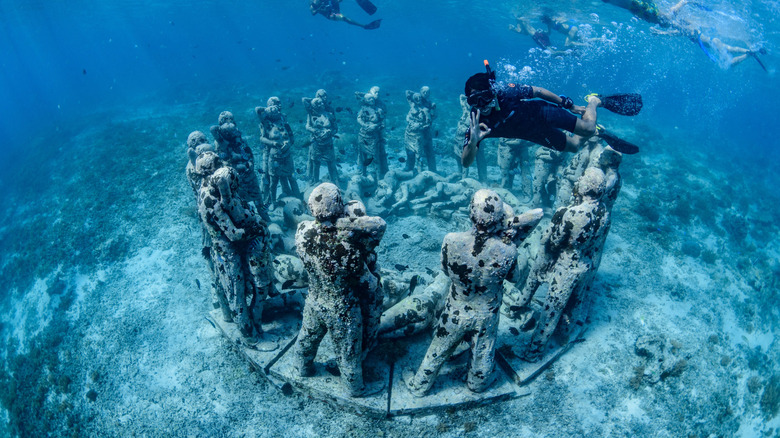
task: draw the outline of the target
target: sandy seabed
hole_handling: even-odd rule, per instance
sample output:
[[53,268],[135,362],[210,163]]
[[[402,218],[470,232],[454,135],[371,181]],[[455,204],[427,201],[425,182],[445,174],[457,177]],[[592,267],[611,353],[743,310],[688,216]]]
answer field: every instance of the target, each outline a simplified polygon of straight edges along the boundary
[[[96,114],[79,126],[40,135],[35,156],[21,159],[18,173],[2,177],[7,189],[0,217],[0,268],[4,284],[0,291],[0,339],[2,343],[0,434],[26,436],[361,436],[409,437],[432,436],[657,436],[661,437],[776,436],[780,433],[780,350],[777,343],[780,266],[776,183],[703,155],[684,151],[677,140],[637,128],[620,132],[643,146],[643,153],[622,160],[623,189],[613,211],[613,224],[598,275],[586,341],[575,346],[531,384],[529,396],[480,408],[378,421],[346,413],[299,394],[286,395],[263,380],[204,318],[210,309],[209,273],[200,253],[200,231],[193,198],[184,174],[186,134],[197,128],[205,131],[223,109],[235,112],[238,126],[257,153],[257,131],[252,109],[267,97],[238,97],[234,104],[183,104],[158,114],[153,107],[122,113]],[[389,218],[387,234],[379,249],[379,262],[387,268],[399,264],[438,269],[438,247],[444,234],[462,228],[439,219]],[[644,374],[650,366],[634,351],[637,338],[651,335],[667,342],[677,367],[655,382]],[[399,165],[406,101],[388,99],[391,167]],[[437,141],[442,151],[451,150],[450,136],[461,110],[454,104],[440,103]],[[303,139],[300,104],[288,110],[297,135]],[[342,132],[350,132],[353,116],[341,112]],[[490,184],[498,184],[498,169],[492,165]],[[454,162],[444,157],[444,171],[454,172]],[[303,151],[297,151],[296,167],[303,167]],[[290,90],[296,96],[314,93]]]

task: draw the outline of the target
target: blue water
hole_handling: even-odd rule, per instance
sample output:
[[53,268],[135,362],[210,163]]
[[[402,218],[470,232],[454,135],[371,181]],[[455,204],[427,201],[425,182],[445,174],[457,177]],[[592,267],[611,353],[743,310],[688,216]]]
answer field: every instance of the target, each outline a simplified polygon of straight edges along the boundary
[[[167,103],[195,100],[204,90],[224,94],[237,84],[263,90],[276,84],[287,86],[313,84],[319,72],[333,71],[355,81],[358,88],[369,86],[373,78],[392,75],[400,83],[430,83],[447,92],[456,92],[467,75],[481,69],[481,59],[509,62],[521,67],[534,61],[527,51],[535,46],[529,38],[505,31],[519,10],[531,16],[542,9],[533,2],[491,2],[491,6],[476,6],[468,2],[451,1],[438,5],[408,1],[387,2],[376,16],[385,19],[380,29],[372,32],[310,16],[306,6],[284,2],[132,2],[25,2],[5,1],[0,4],[0,48],[3,54],[0,80],[1,130],[5,151],[22,149],[32,133],[77,120],[85,113],[152,100]],[[606,4],[558,1],[545,5],[585,22],[594,22],[589,14],[597,14],[601,24],[617,22],[634,29],[618,31],[615,47],[545,66],[529,80],[560,93],[574,94],[594,90],[628,90],[642,92],[648,105],[641,120],[664,129],[671,124],[697,127],[709,149],[723,145],[725,149],[749,145],[755,154],[775,149],[777,131],[770,116],[780,92],[775,75],[778,25],[771,20],[778,10],[777,2],[719,3],[711,7],[723,12],[706,23],[723,39],[733,36],[769,50],[763,60],[771,72],[767,74],[751,60],[726,71],[708,59],[695,44],[680,38],[649,35],[647,23],[632,21],[630,13]],[[342,7],[344,13],[367,22],[367,16],[353,3],[347,0]],[[690,15],[702,10],[689,7]]]
[[[41,369],[63,368],[73,383],[50,393],[33,384],[23,390],[33,399],[0,396],[13,422],[45,406],[51,415],[25,430],[32,436],[78,419],[79,431],[124,433],[128,414],[113,423],[110,403],[93,412],[86,390],[99,387],[99,400],[126,400],[122,379],[148,380],[124,369],[111,373],[111,359],[94,359],[103,378],[93,378],[87,359],[63,359],[63,350],[95,349],[132,369],[139,357],[125,358],[124,343],[149,344],[141,332],[150,325],[158,341],[173,333],[143,320],[125,333],[123,323],[100,332],[111,347],[84,346],[79,339],[114,318],[123,321],[122,309],[103,309],[82,296],[82,273],[98,291],[115,280],[129,290],[121,304],[131,308],[136,285],[111,269],[144,257],[144,247],[161,247],[171,272],[150,263],[159,280],[177,291],[179,261],[186,266],[183,282],[205,270],[196,248],[199,236],[193,217],[186,217],[186,237],[156,234],[171,224],[154,222],[167,203],[191,205],[184,182],[184,141],[189,130],[206,129],[223,109],[235,111],[243,134],[257,136],[252,108],[277,94],[291,104],[325,86],[338,104],[358,109],[352,93],[378,85],[395,110],[405,111],[404,90],[429,85],[443,115],[435,122],[442,131],[454,128],[460,111],[457,100],[467,76],[483,70],[482,59],[489,59],[501,80],[525,82],[573,97],[578,104],[587,93],[639,92],[646,103],[640,115],[628,119],[600,110],[600,121],[642,148],[640,156],[624,157],[624,192],[617,206],[612,233],[627,252],[642,251],[648,266],[626,267],[614,252],[604,258],[602,282],[619,290],[639,284],[625,269],[642,278],[638,294],[655,293],[655,269],[665,257],[680,257],[680,242],[698,239],[718,257],[718,267],[700,262],[716,286],[687,290],[697,301],[691,311],[727,345],[723,320],[708,306],[708,294],[723,294],[746,333],[759,333],[741,348],[711,347],[706,375],[733,379],[741,394],[716,403],[722,410],[750,407],[750,414],[777,423],[777,416],[760,417],[778,406],[761,395],[780,388],[776,333],[777,303],[764,298],[777,296],[777,207],[780,164],[779,82],[780,4],[777,0],[715,1],[686,6],[680,15],[728,43],[767,51],[760,56],[768,72],[751,59],[727,69],[728,55],[715,53],[713,61],[695,43],[678,36],[659,36],[626,11],[599,1],[447,1],[374,0],[380,11],[370,18],[351,0],[344,0],[341,12],[361,22],[382,18],[381,28],[369,31],[311,16],[304,0],[238,2],[205,0],[160,2],[0,0],[0,183],[5,187],[0,218],[0,268],[6,286],[0,288],[0,332],[12,347],[24,336],[17,306],[42,277],[53,299],[46,302],[55,315],[69,315],[64,327],[53,322],[37,345],[38,355],[19,355],[3,370],[13,370],[32,382],[53,382]],[[596,43],[575,55],[555,56],[538,49],[530,37],[506,30],[518,15],[535,17],[547,10],[565,13],[612,42]],[[737,433],[739,420],[724,413],[724,426],[699,421],[697,403],[718,396],[686,393],[679,407],[672,402],[683,387],[649,395],[647,414],[668,430],[677,422],[688,432]],[[653,421],[578,429],[579,416],[551,418],[556,433],[536,423],[532,432],[539,436],[588,434],[654,436]],[[154,436],[232,436],[233,417],[209,412],[201,428],[167,431],[136,424],[132,432]],[[286,424],[295,425],[298,404],[264,388],[267,399],[250,406],[283,406]],[[241,360],[230,355],[220,367],[239,371],[243,401],[257,395],[256,379],[244,376]],[[641,306],[615,291],[624,319]],[[745,246],[732,244],[741,220],[751,225]],[[742,376],[761,375],[761,390],[747,394]],[[319,424],[321,405],[306,406],[304,424]],[[211,396],[197,393],[198,381],[192,377],[185,388],[193,388],[198,405],[211,403]],[[598,405],[627,390],[624,384],[606,395],[590,398]],[[721,356],[734,357],[733,373],[723,377]],[[663,208],[685,204],[682,222]],[[488,436],[490,420],[467,418]],[[635,211],[648,206],[662,211],[637,214],[656,219],[640,222]],[[346,433],[332,417],[325,424],[334,435]],[[408,434],[439,432],[434,422]],[[387,436],[404,436],[405,425],[395,424]],[[529,420],[520,412],[503,414],[513,422]],[[70,408],[55,404],[74,393]],[[100,316],[73,313],[81,305]],[[212,339],[197,338],[199,343],[224,347]],[[247,435],[264,435],[241,422]],[[553,45],[563,45],[563,35],[552,34]],[[622,369],[621,382],[628,381],[632,370]],[[156,411],[139,408],[138,412],[155,418]],[[159,418],[181,421],[182,413]],[[372,435],[387,426],[372,424]],[[674,2],[658,1],[662,10]],[[752,291],[744,297],[732,289]],[[497,436],[513,436],[504,429]]]

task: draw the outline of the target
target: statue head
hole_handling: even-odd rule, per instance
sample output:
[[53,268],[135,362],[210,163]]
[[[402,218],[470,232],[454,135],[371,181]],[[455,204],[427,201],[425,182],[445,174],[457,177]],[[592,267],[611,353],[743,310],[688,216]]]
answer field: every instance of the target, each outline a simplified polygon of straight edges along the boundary
[[226,184],[230,188],[231,192],[235,192],[238,188],[239,183],[239,179],[237,171],[231,167],[220,167],[213,172],[211,180]]
[[599,155],[598,160],[598,165],[602,168],[617,168],[622,161],[622,154],[614,150],[610,147],[605,147]]
[[497,193],[492,190],[486,189],[480,189],[473,195],[470,206],[470,217],[477,230],[482,231],[497,231],[502,223],[505,213],[503,202]]
[[376,103],[376,95],[373,94],[369,92],[364,95],[363,102],[365,105],[374,106]]
[[218,169],[223,166],[219,157],[215,152],[211,151],[206,151],[198,156],[195,162],[195,172],[200,175],[204,177],[210,176]]
[[235,140],[241,137],[241,134],[234,123],[230,122],[228,123],[224,123],[219,126],[219,132],[220,136],[226,140],[231,141]]
[[428,100],[430,97],[430,88],[427,86],[422,86],[420,90],[420,94],[423,99]]
[[189,134],[187,141],[187,146],[190,148],[195,148],[199,145],[204,143],[208,143],[208,139],[204,133],[196,130]]
[[324,101],[327,101],[327,94],[326,90],[322,89],[319,89],[315,94],[315,98],[319,98]]
[[309,197],[308,203],[309,209],[314,217],[320,222],[327,221],[332,221],[341,216],[344,208],[344,204],[341,193],[338,187],[331,183],[323,183],[313,189]]
[[600,169],[596,167],[588,167],[583,174],[577,181],[574,190],[575,195],[580,198],[585,198],[600,199],[604,193],[606,184],[604,172]]
[[325,104],[322,98],[318,97],[316,97],[311,100],[311,104],[312,108],[313,109],[318,112],[322,112],[324,110]]
[[229,111],[225,111],[221,112],[218,118],[218,125],[221,125],[227,123],[235,123],[234,117],[232,113]]

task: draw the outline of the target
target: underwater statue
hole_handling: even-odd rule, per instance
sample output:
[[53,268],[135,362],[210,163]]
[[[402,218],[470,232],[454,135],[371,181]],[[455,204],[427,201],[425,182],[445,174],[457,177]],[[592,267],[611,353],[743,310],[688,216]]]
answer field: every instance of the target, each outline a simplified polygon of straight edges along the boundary
[[366,176],[368,165],[375,164],[375,179],[380,180],[388,170],[387,156],[385,147],[386,141],[384,135],[386,112],[384,104],[380,104],[378,93],[378,87],[373,87],[370,92],[364,94],[356,91],[356,98],[361,104],[361,108],[358,113],[357,120],[360,127],[358,138],[358,162],[361,174]]
[[532,205],[536,206],[549,208],[553,206],[555,198],[557,194],[557,177],[558,171],[565,160],[564,154],[550,148],[542,147],[537,147],[535,153],[535,161],[533,177],[533,188]]
[[[364,394],[362,362],[367,351],[363,342],[372,343],[371,335],[375,338],[381,307],[381,297],[378,311],[369,307],[375,303],[376,297],[361,298],[361,294],[378,294],[378,280],[371,266],[376,260],[375,249],[385,232],[386,224],[381,218],[363,215],[359,204],[345,208],[339,188],[331,183],[323,183],[314,189],[309,198],[309,209],[316,220],[300,222],[296,235],[296,250],[308,273],[309,291],[305,301],[302,324],[294,349],[296,367],[301,377],[312,376],[315,372],[314,361],[319,345],[326,333],[330,333],[337,356],[341,378],[349,396],[358,397]],[[376,321],[369,320],[374,313]],[[366,334],[368,328],[374,334]]]
[[210,130],[215,140],[215,150],[223,163],[237,171],[240,179],[238,194],[244,202],[252,202],[265,220],[268,218],[263,202],[259,184],[255,170],[254,155],[251,149],[236,126],[233,114],[227,110],[219,114],[218,125],[211,126]]
[[318,90],[317,94],[324,97],[303,98],[303,103],[307,113],[306,129],[311,136],[307,165],[307,177],[311,186],[319,184],[320,167],[323,163],[327,166],[329,180],[335,184],[340,186],[340,178],[334,148],[334,140],[338,131],[337,121],[333,110],[323,98],[328,99],[325,90]]
[[264,194],[266,204],[274,205],[277,199],[277,188],[280,184],[283,192],[286,196],[301,197],[300,191],[294,175],[295,171],[292,154],[292,147],[294,143],[294,137],[293,132],[282,111],[281,99],[274,96],[268,99],[266,107],[256,106],[255,111],[260,121],[260,142],[265,146],[264,165],[266,190]]
[[604,200],[606,186],[604,173],[599,167],[588,167],[575,186],[573,204],[556,211],[542,237],[539,254],[533,264],[516,305],[525,307],[543,283],[548,285],[547,298],[524,358],[529,361],[538,361],[544,354],[546,344],[558,326],[560,321],[564,321],[567,327],[583,324],[585,319],[584,303],[599,264],[604,243],[611,224],[610,212]]
[[568,205],[572,202],[574,187],[579,179],[590,164],[592,152],[596,149],[601,149],[599,137],[593,136],[583,143],[583,147],[565,161],[565,166],[561,166],[556,177],[556,192],[554,206],[556,210],[561,207]]
[[[213,145],[209,143],[205,134],[200,131],[194,131],[188,135],[187,143],[188,149],[187,148],[188,161],[186,168],[186,176],[194,193],[196,204],[196,208],[199,201],[199,193],[204,177],[197,170],[196,165],[198,157],[205,152],[213,152]],[[211,258],[211,250],[212,246],[211,237],[205,225],[201,222],[201,240],[202,248],[201,253],[207,262],[210,274],[210,285],[212,304],[215,309],[223,307],[220,301],[220,295],[225,293],[218,290],[218,284],[214,265]]]
[[410,170],[415,169],[419,172],[423,170],[423,157],[425,160],[427,170],[436,172],[436,164],[435,155],[433,147],[433,139],[431,130],[432,126],[433,115],[430,108],[423,104],[423,99],[421,94],[406,90],[406,97],[410,107],[406,117],[407,126],[405,132],[405,148],[407,157],[406,170]]
[[244,202],[238,194],[240,184],[238,172],[222,163],[214,152],[204,152],[197,160],[196,169],[204,178],[199,194],[199,214],[211,237],[212,242],[211,257],[219,283],[217,290],[223,293],[219,298],[225,321],[235,320],[242,334],[250,345],[263,333],[260,323],[264,301],[273,291],[273,276],[269,243],[269,233],[266,225],[252,204]]
[[201,184],[203,178],[195,170],[196,161],[198,156],[204,152],[214,150],[213,145],[210,144],[205,134],[200,131],[194,131],[188,135],[187,142],[187,150],[188,162],[186,166],[186,175],[197,201],[198,194]]
[[[462,113],[457,125],[453,146],[453,156],[457,164],[459,170],[463,178],[467,178],[469,174],[469,168],[462,165],[463,139],[470,127],[470,116],[471,106],[468,104],[466,95],[462,94],[459,97]],[[477,167],[477,179],[481,182],[487,182],[487,163],[485,155],[485,148],[479,148],[475,159]]]
[[541,218],[541,211],[535,210],[521,217],[515,215],[494,191],[482,188],[474,194],[470,206],[470,215],[473,225],[472,231],[452,233],[445,236],[441,251],[442,269],[452,282],[444,306],[433,333],[433,339],[420,366],[414,375],[405,377],[407,385],[414,395],[423,396],[431,389],[443,364],[450,358],[459,344],[464,340],[469,342],[471,355],[466,386],[473,392],[483,392],[492,384],[495,359],[495,349],[504,279],[511,279],[515,271],[517,251],[516,243],[526,236]]
[[528,160],[528,149],[534,145],[530,142],[519,139],[500,138],[497,150],[497,160],[501,173],[501,187],[510,191],[512,191],[515,173],[519,171],[520,178],[521,182],[520,187],[520,192],[523,197],[530,197],[531,193],[531,189],[526,172],[526,164]]

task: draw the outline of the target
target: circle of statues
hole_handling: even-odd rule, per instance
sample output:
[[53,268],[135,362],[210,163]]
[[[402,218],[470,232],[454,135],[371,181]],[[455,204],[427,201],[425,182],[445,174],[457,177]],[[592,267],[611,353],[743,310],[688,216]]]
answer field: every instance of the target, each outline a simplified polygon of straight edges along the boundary
[[[272,97],[255,109],[259,131],[252,145],[242,135],[231,112],[223,111],[209,131],[213,139],[198,130],[188,135],[186,175],[194,193],[202,229],[202,252],[211,274],[212,303],[225,321],[235,323],[248,348],[264,345],[263,314],[269,308],[297,308],[303,315],[292,353],[295,371],[302,379],[315,373],[314,360],[325,335],[329,333],[344,392],[350,397],[360,397],[371,391],[364,382],[362,364],[369,351],[387,340],[430,334],[430,344],[416,369],[402,371],[409,392],[420,397],[430,391],[443,364],[464,344],[470,356],[465,386],[476,394],[490,387],[496,364],[496,336],[501,317],[531,333],[529,342],[516,348],[529,363],[542,359],[552,335],[570,333],[586,321],[591,287],[611,224],[611,211],[621,186],[618,168],[622,156],[595,138],[576,154],[566,154],[518,140],[502,139],[495,150],[500,183],[492,189],[487,185],[487,157],[482,146],[477,158],[477,181],[460,166],[461,139],[468,126],[468,105],[460,95],[463,118],[452,123],[447,149],[456,157],[458,172],[445,176],[438,171],[433,126],[439,112],[427,86],[404,94],[409,105],[402,141],[406,157],[398,168],[388,166],[387,107],[376,87],[354,94],[361,108],[356,112],[357,132],[344,133],[325,89],[302,99],[305,110],[306,153],[299,150],[280,98]],[[410,216],[449,218],[458,212],[471,221],[467,230],[447,234],[441,244],[441,266],[409,266],[427,275],[402,275],[382,266],[376,250],[389,226],[383,218]],[[294,158],[305,159],[305,193],[300,191]],[[353,162],[339,162],[335,140],[348,149]],[[262,151],[259,169],[254,163],[256,150]],[[533,299],[543,304],[533,311]],[[323,165],[328,177],[320,178]],[[518,215],[515,208],[528,208]]]

